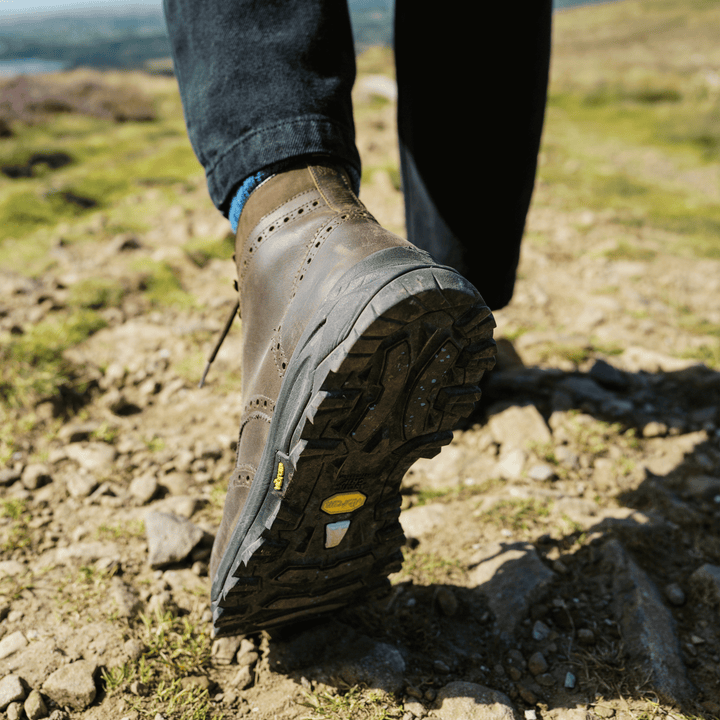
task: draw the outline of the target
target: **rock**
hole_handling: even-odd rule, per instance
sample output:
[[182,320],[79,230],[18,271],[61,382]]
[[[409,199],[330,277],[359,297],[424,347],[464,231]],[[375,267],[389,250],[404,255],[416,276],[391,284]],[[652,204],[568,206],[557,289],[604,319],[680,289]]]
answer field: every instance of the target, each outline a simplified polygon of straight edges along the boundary
[[591,379],[603,386],[618,389],[624,389],[630,384],[628,376],[623,372],[604,360],[598,358],[589,371],[589,375]]
[[133,639],[129,639],[124,643],[123,650],[126,658],[132,662],[139,660],[145,650],[144,646],[140,641]]
[[16,675],[6,675],[0,682],[0,710],[5,710],[11,703],[24,701],[26,695],[26,691],[22,679]]
[[439,503],[435,503],[422,506],[409,508],[401,513],[400,520],[403,529],[407,537],[419,539],[432,533],[437,527],[442,526],[447,516],[447,506]]
[[117,455],[117,451],[113,446],[102,442],[90,442],[92,443],[73,444],[69,445],[66,450],[68,457],[74,460],[87,471],[101,475],[109,475],[112,469],[113,463]]
[[613,609],[630,657],[643,666],[655,690],[672,701],[679,703],[682,699],[692,697],[695,691],[687,677],[681,654],[673,616],[662,601],[659,591],[647,575],[635,563],[617,540],[610,540],[602,548],[603,561],[611,568],[613,579]]
[[435,593],[435,600],[442,614],[448,617],[454,616],[458,608],[458,602],[454,593],[448,587],[438,587]]
[[601,403],[615,400],[616,396],[611,392],[603,388],[592,379],[588,377],[579,377],[571,376],[558,383],[557,388],[572,395],[579,400],[586,400]]
[[26,565],[18,561],[12,560],[6,560],[4,561],[0,561],[0,577],[4,577],[9,576],[13,577],[24,573],[28,569]]
[[691,367],[699,365],[699,361],[691,359],[682,359],[669,356],[659,352],[640,347],[632,346],[627,348],[620,357],[624,366],[631,372],[645,371],[649,373],[668,372],[675,372],[685,370]]
[[546,463],[539,463],[531,466],[528,470],[527,474],[530,479],[540,482],[548,480],[555,475],[555,471],[553,467]]
[[650,421],[643,426],[642,431],[642,437],[649,438],[664,437],[668,431],[668,427],[663,423],[656,421]]
[[146,532],[148,544],[150,567],[157,568],[184,560],[204,537],[204,531],[187,520],[167,513],[149,512],[145,518]]
[[234,678],[232,683],[233,687],[239,690],[243,690],[249,688],[254,682],[254,674],[250,666],[246,665],[239,669]]
[[539,620],[534,623],[532,632],[532,636],[535,641],[540,642],[548,638],[551,633],[550,628],[546,624]]
[[556,575],[542,563],[534,547],[528,543],[519,542],[514,544],[495,543],[482,549],[480,557],[472,560],[478,564],[470,573],[469,579],[479,592],[487,595],[490,608],[496,618],[500,632],[511,634],[527,614],[531,603],[539,601],[553,579]]
[[516,480],[521,478],[525,463],[527,458],[527,454],[523,449],[515,448],[505,452],[501,455],[496,467],[496,472],[502,479],[511,480]]
[[28,642],[24,634],[20,631],[16,631],[4,637],[0,642],[0,659],[5,658],[13,654],[27,646]]
[[424,705],[416,700],[411,700],[403,703],[404,710],[408,713],[413,717],[420,718],[425,717],[426,711]]
[[35,490],[42,486],[51,482],[52,480],[49,469],[46,464],[35,463],[26,466],[21,476],[22,484],[29,490]]
[[240,646],[244,636],[230,636],[218,638],[213,641],[211,652],[213,663],[217,665],[228,665],[232,663]]
[[48,713],[45,703],[39,691],[35,689],[30,692],[24,704],[24,709],[28,720],[40,720],[47,717]]
[[89,496],[95,489],[98,485],[97,479],[92,475],[86,472],[79,472],[67,478],[67,488],[70,495],[75,498],[84,498]]
[[80,560],[86,563],[105,558],[111,558],[115,559],[121,556],[120,550],[117,544],[108,542],[96,541],[76,543],[65,548],[58,548],[55,552],[54,558],[56,563],[61,564],[67,564],[75,560]]
[[567,689],[574,689],[576,685],[576,677],[573,673],[568,671],[566,674],[564,682],[564,687]]
[[389,644],[376,641],[357,632],[348,626],[333,620],[295,634],[284,642],[273,640],[269,660],[272,667],[285,672],[300,670],[342,678],[348,685],[363,684],[370,688],[398,694],[404,686],[405,661],[398,649]]
[[685,604],[686,600],[685,594],[681,587],[676,583],[672,583],[664,586],[664,592],[666,597],[670,603],[676,606],[681,606]]
[[580,628],[577,633],[578,641],[582,644],[589,645],[593,645],[596,641],[595,634],[591,629],[587,628]]
[[111,581],[111,596],[117,608],[117,613],[119,617],[132,618],[141,609],[142,603],[130,587],[120,577],[113,577]]
[[182,678],[180,684],[184,689],[193,688],[210,691],[213,683],[206,675],[191,675]]
[[512,406],[490,417],[489,428],[495,442],[501,445],[503,450],[516,449],[526,449],[531,443],[547,443],[551,441],[551,434],[541,414],[533,404],[523,406]]
[[7,720],[21,720],[23,712],[23,705],[19,702],[13,702],[7,707],[6,714]]
[[434,669],[437,673],[444,674],[449,674],[451,669],[446,663],[441,660],[435,660],[433,664]]
[[544,673],[548,670],[548,664],[542,653],[536,652],[528,659],[528,669],[533,675],[537,675]]
[[694,592],[704,599],[711,607],[717,607],[720,603],[720,566],[709,564],[704,564],[693,573],[688,580]]
[[548,673],[541,673],[535,677],[535,681],[540,685],[546,687],[550,687],[555,685],[555,679],[552,674]]
[[42,688],[44,693],[60,706],[68,706],[78,710],[83,710],[93,701],[96,695],[96,688],[94,678],[96,668],[95,664],[85,660],[80,660],[64,666],[55,671],[45,682]]
[[439,691],[435,705],[435,716],[447,720],[516,720],[519,716],[508,697],[500,692],[475,683],[456,681],[447,685]]
[[8,486],[13,484],[21,479],[21,474],[19,471],[12,469],[2,469],[0,472],[0,486]]
[[198,499],[188,496],[178,496],[174,497],[169,497],[152,504],[153,512],[166,513],[177,516],[181,518],[189,519],[195,512],[198,506]]
[[6,661],[6,667],[24,679],[30,687],[38,687],[64,662],[64,657],[60,652],[53,639],[47,638],[33,642]]
[[158,484],[153,474],[148,473],[134,478],[130,484],[129,489],[130,494],[142,504],[149,502],[156,493],[158,489]]
[[254,642],[247,638],[243,638],[236,655],[236,660],[239,665],[253,665],[259,658]]
[[70,720],[70,716],[66,712],[62,710],[56,709],[49,716],[48,720]]
[[160,484],[167,489],[170,494],[174,496],[183,496],[188,494],[190,490],[190,479],[187,473],[181,472],[171,472],[160,479]]
[[179,570],[168,570],[163,573],[163,578],[168,584],[175,595],[182,593],[187,593],[195,597],[209,595],[209,586],[207,578],[203,579],[190,569],[183,569]]
[[686,482],[685,489],[685,493],[690,496],[699,499],[704,499],[709,502],[720,493],[720,477],[715,477],[702,475],[689,478]]

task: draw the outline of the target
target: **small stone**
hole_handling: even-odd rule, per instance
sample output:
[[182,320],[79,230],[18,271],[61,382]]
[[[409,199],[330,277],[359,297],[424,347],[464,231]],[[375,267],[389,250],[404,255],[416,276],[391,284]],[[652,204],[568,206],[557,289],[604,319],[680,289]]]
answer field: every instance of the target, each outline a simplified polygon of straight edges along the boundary
[[524,715],[525,720],[537,720],[537,714],[535,709],[529,709],[525,710]]
[[249,688],[254,682],[254,674],[249,666],[243,666],[235,676],[232,682],[233,687],[239,690],[243,690]]
[[686,600],[685,594],[681,587],[676,583],[672,583],[664,586],[664,592],[666,597],[670,603],[676,606],[681,606],[685,604]]
[[27,646],[28,642],[22,631],[16,631],[3,638],[0,642],[0,659],[7,657]]
[[539,463],[531,466],[527,472],[528,478],[540,482],[546,481],[552,478],[555,474],[553,467],[546,463]]
[[550,636],[551,631],[549,627],[544,623],[539,620],[534,623],[532,632],[532,636],[535,641],[540,642],[546,639]]
[[528,659],[528,670],[534,675],[538,675],[546,672],[548,668],[548,664],[542,653],[536,652]]
[[523,701],[529,705],[535,705],[538,703],[538,699],[534,692],[530,688],[523,684],[519,683],[517,686],[518,693]]
[[555,685],[555,680],[553,676],[549,673],[543,673],[536,676],[535,679],[537,683],[545,687],[549,687]]
[[27,565],[15,560],[7,560],[3,561],[0,561],[0,577],[4,577],[9,576],[13,577],[24,573],[27,569]]
[[423,704],[417,701],[411,701],[404,702],[404,707],[405,711],[409,713],[413,718],[423,718],[426,714],[426,710]]
[[527,459],[527,455],[525,451],[519,448],[513,448],[501,455],[496,468],[497,473],[502,478],[508,480],[515,480],[520,479]]
[[49,716],[48,720],[69,720],[70,717],[68,713],[62,710],[56,709]]
[[406,694],[411,697],[419,699],[423,699],[423,695],[422,691],[418,688],[414,686],[407,686],[406,690]]
[[118,451],[111,445],[101,442],[90,442],[92,443],[73,444],[69,445],[66,450],[68,457],[76,461],[82,467],[90,472],[102,475],[109,475]]
[[64,706],[69,706],[77,710],[82,710],[92,702],[96,695],[96,688],[94,678],[96,668],[95,664],[85,660],[79,660],[73,663],[64,666],[55,671],[43,684],[43,693],[59,705]]
[[5,710],[11,703],[24,701],[26,695],[26,691],[22,679],[16,675],[6,675],[0,682],[0,710]]
[[690,575],[689,581],[693,591],[706,600],[713,607],[720,605],[720,566],[709,564],[704,564]]
[[433,664],[435,671],[442,674],[450,674],[450,667],[444,662],[440,660],[435,660]]
[[445,587],[438,587],[435,594],[435,598],[442,614],[448,617],[454,616],[458,608],[458,603],[455,594],[449,589]]
[[515,720],[515,709],[506,695],[500,692],[478,684],[460,681],[456,681],[448,684],[438,693],[435,707],[441,717],[447,720],[457,720],[481,717],[485,720]]
[[98,485],[96,478],[92,475],[86,472],[79,472],[70,476],[67,481],[67,488],[70,495],[75,498],[84,498],[89,496],[95,489]]
[[23,707],[22,703],[18,702],[13,702],[7,707],[6,712],[7,720],[20,720],[23,712]]
[[29,490],[35,490],[51,482],[52,480],[49,469],[45,464],[39,463],[35,463],[26,466],[21,476],[22,484]]
[[427,701],[432,702],[436,699],[437,695],[437,693],[433,688],[429,688],[425,691],[424,696]]
[[157,568],[184,560],[204,536],[204,531],[189,521],[167,513],[149,512],[146,517],[145,521],[149,555],[149,562],[152,568]]
[[142,504],[149,502],[156,493],[158,489],[158,483],[153,474],[144,474],[133,479],[129,487],[129,491],[132,496]]
[[578,641],[583,644],[590,645],[594,644],[596,640],[594,632],[590,629],[586,628],[582,628],[577,631]]
[[565,677],[564,686],[567,689],[574,689],[576,685],[576,679],[575,675],[571,672],[567,672]]
[[117,608],[117,613],[119,617],[132,618],[140,609],[143,605],[131,588],[118,577],[113,577],[111,581],[111,595]]
[[608,706],[600,705],[596,705],[594,709],[595,714],[603,718],[609,718],[615,716],[615,709]]
[[193,688],[210,691],[212,684],[211,680],[206,675],[190,675],[192,676],[187,676],[181,679],[181,685],[184,689]]
[[47,717],[48,712],[42,696],[38,690],[34,689],[30,693],[24,703],[24,709],[27,716],[28,720],[40,720],[43,718]]
[[131,693],[137,696],[141,697],[147,695],[149,690],[148,686],[144,683],[140,681],[135,681],[130,684],[129,688]]
[[132,662],[139,660],[143,653],[145,648],[140,641],[133,639],[129,639],[124,644],[123,649],[126,656]]
[[663,437],[667,435],[668,430],[667,426],[663,423],[655,421],[651,421],[643,426],[642,433],[643,437],[650,438]]
[[187,473],[181,472],[172,472],[160,478],[160,485],[166,488],[171,495],[176,496],[183,496],[188,494],[190,490],[190,479]]
[[230,665],[234,659],[243,639],[243,636],[231,636],[218,638],[213,641],[211,652],[213,663],[217,665]]

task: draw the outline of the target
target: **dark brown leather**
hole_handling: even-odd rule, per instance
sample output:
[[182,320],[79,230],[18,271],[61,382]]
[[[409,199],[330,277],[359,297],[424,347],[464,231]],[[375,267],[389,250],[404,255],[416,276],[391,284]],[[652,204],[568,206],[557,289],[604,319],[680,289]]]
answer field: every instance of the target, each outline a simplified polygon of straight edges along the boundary
[[411,246],[408,242],[382,228],[355,195],[345,172],[329,166],[314,165],[273,176],[252,193],[243,210],[238,227],[236,247],[243,339],[242,370],[242,394],[244,405],[241,421],[236,470],[231,477],[221,526],[216,537],[211,560],[211,579],[215,575],[226,546],[240,515],[262,454],[285,371],[299,339],[309,320],[340,277],[363,258],[386,248]]

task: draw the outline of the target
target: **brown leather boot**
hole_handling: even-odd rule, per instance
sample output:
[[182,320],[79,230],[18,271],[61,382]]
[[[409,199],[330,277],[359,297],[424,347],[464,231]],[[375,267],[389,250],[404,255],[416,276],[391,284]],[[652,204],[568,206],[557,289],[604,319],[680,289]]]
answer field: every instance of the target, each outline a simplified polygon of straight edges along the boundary
[[479,394],[478,380],[493,363],[492,316],[476,289],[452,269],[438,265],[430,256],[380,227],[355,196],[343,171],[320,164],[286,172],[268,179],[249,197],[239,222],[236,251],[244,341],[242,358],[244,411],[242,415],[236,468],[229,485],[223,520],[215,540],[211,564],[213,615],[216,635],[245,633],[329,612],[389,588],[388,575],[401,567],[404,537],[399,521],[401,479],[415,459],[434,456],[452,437],[452,429],[460,417],[470,413]]

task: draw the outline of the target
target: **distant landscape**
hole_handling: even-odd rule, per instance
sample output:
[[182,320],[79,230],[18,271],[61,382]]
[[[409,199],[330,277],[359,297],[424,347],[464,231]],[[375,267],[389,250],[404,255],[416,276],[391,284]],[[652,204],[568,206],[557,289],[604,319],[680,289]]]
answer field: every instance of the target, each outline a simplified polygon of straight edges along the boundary
[[[157,7],[113,6],[90,12],[86,9],[60,13],[26,13],[11,15],[6,12],[0,13],[0,75],[27,74],[85,67],[104,69],[144,69],[154,73],[171,74],[170,51],[162,10],[159,3]],[[390,46],[392,42],[393,0],[349,0],[357,54],[372,46]],[[557,9],[594,2],[592,0],[553,0]]]

